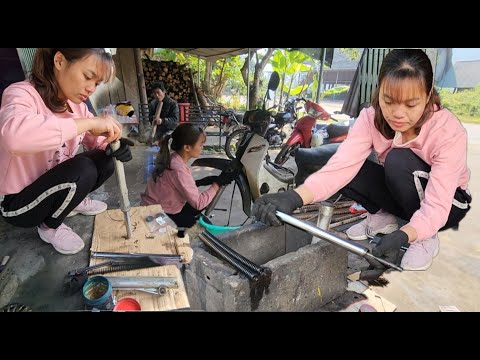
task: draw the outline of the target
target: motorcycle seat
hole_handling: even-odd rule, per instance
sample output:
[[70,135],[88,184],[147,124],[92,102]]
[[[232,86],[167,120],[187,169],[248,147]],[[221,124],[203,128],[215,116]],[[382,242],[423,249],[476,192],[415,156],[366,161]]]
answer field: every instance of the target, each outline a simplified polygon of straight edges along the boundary
[[281,166],[270,161],[271,162],[265,162],[264,164],[264,168],[272,175],[278,180],[284,183],[288,184],[292,184],[294,181],[295,177],[295,173],[292,169]]
[[345,134],[349,132],[350,126],[337,124],[330,124],[326,127],[329,137],[330,138],[334,138]]

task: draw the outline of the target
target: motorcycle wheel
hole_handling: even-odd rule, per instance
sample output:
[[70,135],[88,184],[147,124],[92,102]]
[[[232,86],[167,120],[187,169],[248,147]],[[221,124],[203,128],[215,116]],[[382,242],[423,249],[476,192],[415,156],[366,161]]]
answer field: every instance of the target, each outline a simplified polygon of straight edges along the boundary
[[237,149],[238,144],[240,143],[248,129],[239,129],[232,132],[232,133],[227,136],[225,144],[225,150],[226,154],[230,159],[234,159]]
[[290,144],[284,144],[273,162],[279,165],[283,165],[292,155],[292,153],[300,147],[300,143],[297,142],[297,143],[289,145]]

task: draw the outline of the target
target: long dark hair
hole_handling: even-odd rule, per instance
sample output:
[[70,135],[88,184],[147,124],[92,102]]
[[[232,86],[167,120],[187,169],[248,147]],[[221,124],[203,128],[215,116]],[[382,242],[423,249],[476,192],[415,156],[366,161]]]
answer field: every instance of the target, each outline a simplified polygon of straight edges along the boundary
[[201,136],[205,137],[205,134],[202,128],[192,123],[185,123],[178,125],[172,134],[163,138],[160,144],[160,150],[155,161],[155,167],[152,173],[153,180],[156,182],[157,178],[161,176],[166,169],[170,169],[171,156],[168,144],[171,137],[172,139],[171,150],[178,152],[186,145],[194,146]]
[[414,127],[415,133],[418,135],[423,124],[430,118],[434,111],[434,105],[437,105],[440,110],[441,104],[439,95],[433,84],[434,79],[432,65],[427,55],[423,50],[417,49],[393,49],[384,59],[379,74],[378,85],[372,98],[372,105],[375,110],[374,124],[376,128],[385,138],[390,139],[394,138],[395,133],[386,121],[381,110],[379,100],[379,95],[381,86],[384,80],[388,80],[393,86],[406,79],[416,80],[419,84],[423,86],[427,96],[431,93],[429,100],[426,105],[423,115]]
[[59,88],[54,73],[54,57],[57,52],[61,52],[69,64],[82,59],[90,55],[96,55],[102,62],[104,66],[105,74],[104,82],[110,82],[115,76],[115,66],[111,54],[106,52],[104,48],[38,48],[35,54],[30,79],[32,83],[41,96],[46,105],[52,112],[59,113],[66,111],[66,101],[58,99]]

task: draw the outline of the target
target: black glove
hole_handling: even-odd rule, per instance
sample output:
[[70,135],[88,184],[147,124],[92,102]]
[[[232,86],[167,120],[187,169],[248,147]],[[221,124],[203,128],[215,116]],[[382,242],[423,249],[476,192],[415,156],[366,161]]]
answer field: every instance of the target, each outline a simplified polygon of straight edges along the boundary
[[282,223],[275,214],[277,210],[285,213],[290,214],[296,209],[303,206],[303,201],[299,194],[293,190],[288,190],[288,191],[264,195],[258,198],[253,205],[252,214],[258,220],[268,225],[278,226],[282,225]]
[[130,146],[134,146],[134,143],[130,140],[126,138],[119,138],[120,144],[119,150],[113,151],[110,144],[106,147],[105,152],[107,156],[111,156],[116,158],[117,159],[122,162],[127,162],[131,160],[132,158],[131,149],[130,151]]
[[[397,230],[380,238],[378,244],[372,248],[372,254],[376,256],[384,259],[395,265],[400,265],[401,255],[401,247],[408,247],[408,235],[401,230]],[[360,280],[365,280],[369,281],[377,279],[388,269],[386,266],[373,259],[366,258],[370,265],[368,269],[361,272],[360,276]]]
[[223,186],[228,185],[234,180],[235,176],[234,177],[234,172],[230,172],[222,171],[222,172],[217,178],[214,182],[218,184],[219,186]]
[[218,176],[208,176],[203,178],[195,181],[197,187],[199,186],[203,186],[210,185],[214,182],[216,182],[218,178]]

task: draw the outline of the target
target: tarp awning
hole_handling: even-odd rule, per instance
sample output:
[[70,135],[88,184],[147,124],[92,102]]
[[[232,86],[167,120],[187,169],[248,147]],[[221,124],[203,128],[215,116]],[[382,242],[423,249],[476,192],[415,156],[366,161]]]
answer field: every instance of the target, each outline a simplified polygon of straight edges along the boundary
[[[215,60],[219,59],[248,53],[248,48],[168,48],[171,50],[184,53],[191,55],[199,56],[201,58],[209,60]],[[251,52],[260,49],[258,48],[250,48]]]

